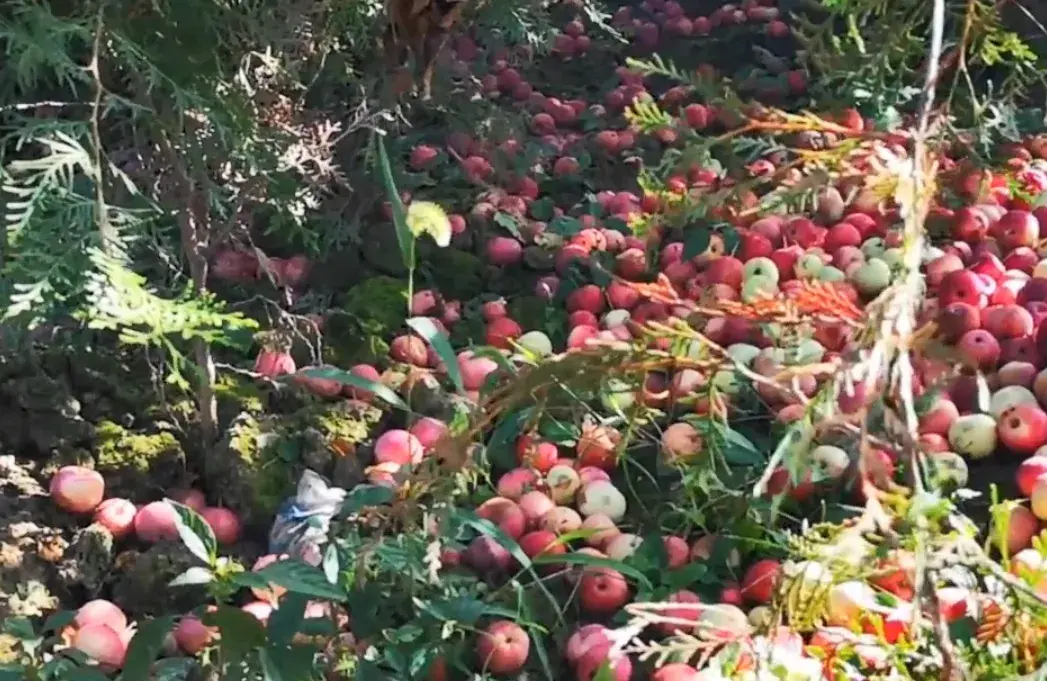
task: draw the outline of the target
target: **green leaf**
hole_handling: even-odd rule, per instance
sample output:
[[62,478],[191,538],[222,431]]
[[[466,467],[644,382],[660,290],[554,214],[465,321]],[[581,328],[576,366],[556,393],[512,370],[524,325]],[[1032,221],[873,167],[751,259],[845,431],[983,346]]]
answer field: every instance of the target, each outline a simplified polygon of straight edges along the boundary
[[553,219],[548,225],[548,229],[551,233],[567,237],[574,236],[582,231],[582,226],[579,220],[571,217],[563,216]]
[[217,627],[221,637],[221,648],[226,661],[232,663],[243,659],[252,651],[264,645],[266,638],[265,628],[255,617],[239,608],[222,605],[213,611],[205,613],[200,620],[206,625]]
[[358,389],[368,391],[379,397],[392,406],[405,411],[409,410],[408,406],[403,401],[392,389],[378,382],[371,381],[346,371],[332,367],[314,367],[300,371],[299,375],[307,377],[330,379]]
[[718,429],[723,439],[723,456],[728,463],[736,465],[753,465],[765,462],[766,458],[749,439],[744,436],[735,429],[730,427]]
[[532,566],[532,561],[523,551],[513,538],[488,520],[481,518],[471,511],[455,507],[452,512],[452,516],[482,534],[489,536],[506,549],[517,561],[526,570]]
[[2,622],[2,628],[3,632],[20,640],[31,640],[39,638],[38,634],[34,630],[32,622],[27,617],[17,616],[8,618]]
[[301,561],[291,559],[276,562],[267,566],[256,573],[267,582],[281,586],[291,592],[322,599],[340,601],[344,599],[346,594],[342,589],[328,582],[322,569],[309,565]]
[[542,420],[539,426],[539,431],[542,437],[556,444],[567,445],[571,445],[575,444],[580,435],[580,430],[575,425],[555,419],[550,417]]
[[638,569],[619,561],[578,553],[569,553],[557,555],[539,555],[531,560],[536,565],[548,564],[553,565],[579,565],[587,567],[602,567],[615,570],[627,576],[648,587],[652,587],[650,580]]
[[27,668],[23,665],[9,664],[0,665],[0,681],[24,681],[28,678],[27,673]]
[[232,574],[229,578],[231,582],[237,586],[248,588],[269,589],[269,583],[255,572],[251,571],[244,571]]
[[389,681],[389,676],[381,670],[381,668],[374,662],[364,659],[360,659],[357,664],[355,676],[356,681]]
[[594,675],[592,681],[616,681],[617,676],[612,669],[610,664],[608,661],[604,661],[600,666]]
[[340,565],[339,555],[337,546],[332,542],[325,550],[322,563],[322,568],[327,579],[332,584],[337,584],[339,575]]
[[680,568],[668,572],[666,576],[665,583],[670,589],[675,590],[689,587],[697,583],[705,584],[715,580],[715,576],[710,574],[708,566],[706,564],[698,562],[691,562]]
[[180,657],[178,658],[165,658],[158,660],[152,665],[152,681],[183,681],[188,678],[191,671],[196,667],[196,659]]
[[347,495],[341,507],[340,515],[344,516],[356,513],[365,508],[384,505],[390,503],[394,497],[393,490],[385,486],[365,484],[361,484],[352,489]]
[[176,616],[164,616],[148,620],[140,624],[129,645],[120,678],[123,681],[137,681],[148,678],[150,667],[162,650],[165,638],[173,628],[176,620]]
[[724,252],[727,254],[735,254],[738,248],[739,248],[741,239],[738,230],[733,227],[727,227],[721,233],[724,243]]
[[62,681],[110,681],[108,676],[95,668],[89,667],[80,667],[64,672],[61,677]]
[[494,223],[508,231],[512,236],[521,241],[524,240],[520,231],[520,227],[516,218],[510,214],[500,211],[495,213],[493,219]]
[[278,647],[271,645],[260,652],[260,660],[262,655],[266,655],[279,674],[283,681],[314,681],[318,678],[315,674],[315,662],[317,651],[313,645],[293,645],[289,647]]
[[179,537],[191,553],[209,566],[213,566],[216,562],[218,557],[218,542],[211,527],[200,514],[185,505],[170,499],[165,499],[165,502],[172,506],[176,514],[176,524]]
[[208,568],[199,566],[195,566],[189,568],[168,583],[169,587],[185,586],[206,584],[214,581],[214,573]]
[[428,601],[420,603],[420,608],[442,621],[450,621],[457,622],[467,625],[473,625],[482,617],[498,617],[517,620],[519,614],[517,610],[490,604],[470,596],[456,596],[443,601]]
[[553,199],[549,197],[545,197],[532,202],[529,209],[530,214],[535,220],[544,221],[548,221],[552,219],[554,213],[555,203]]
[[76,612],[70,611],[62,611],[53,614],[46,619],[41,630],[42,633],[47,633],[59,630],[74,621]]
[[683,241],[684,246],[682,258],[688,260],[704,253],[708,248],[711,242],[711,232],[706,226],[692,226],[685,230]]
[[383,134],[376,134],[375,138],[377,149],[377,156],[382,183],[392,208],[394,227],[404,266],[410,268],[413,264],[413,257],[412,248],[414,237],[407,224],[406,210],[396,185],[393,175],[388,155],[385,147]]
[[299,594],[287,594],[280,600],[279,608],[272,612],[266,627],[270,641],[276,644],[283,645],[289,644],[296,633],[299,633],[304,618],[304,614],[309,598]]
[[414,317],[406,320],[407,325],[426,340],[436,353],[440,360],[444,363],[448,376],[460,394],[465,392],[462,378],[456,355],[446,335],[437,328],[432,319],[425,317]]
[[977,636],[978,622],[969,616],[966,616],[949,623],[948,627],[950,639],[960,644],[968,644]]
[[273,655],[268,648],[264,648],[259,653],[259,659],[265,681],[285,681],[283,674],[273,658]]
[[478,347],[473,349],[473,356],[476,358],[484,357],[493,360],[499,367],[500,371],[504,372],[509,376],[514,376],[518,373],[516,369],[503,353],[494,348],[488,347]]
[[531,416],[533,409],[529,407],[509,413],[502,417],[499,421],[487,444],[488,455],[491,461],[500,468],[509,469],[516,467],[515,444],[517,438],[520,434],[523,425]]

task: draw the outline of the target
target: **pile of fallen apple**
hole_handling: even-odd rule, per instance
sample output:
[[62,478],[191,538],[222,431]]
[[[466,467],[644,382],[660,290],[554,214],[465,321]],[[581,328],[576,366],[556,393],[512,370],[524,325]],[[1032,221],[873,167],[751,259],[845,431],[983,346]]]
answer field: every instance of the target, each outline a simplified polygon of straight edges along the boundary
[[[599,102],[546,96],[503,53],[487,54],[465,36],[455,41],[455,68],[481,69],[480,94],[526,112],[532,138],[476,139],[462,132],[405,150],[406,166],[442,181],[477,184],[477,201],[448,216],[454,246],[468,234],[491,265],[531,274],[534,294],[568,311],[565,347],[556,347],[546,330],[522,328],[503,299],[480,304],[485,342],[514,362],[592,348],[597,343],[646,342],[663,351],[669,344],[646,332],[645,324],[693,318],[691,307],[650,300],[636,285],[663,274],[683,299],[711,307],[718,301],[757,302],[808,282],[823,282],[860,307],[889,287],[903,255],[898,210],[854,185],[826,186],[811,214],[750,212],[757,194],[746,190],[723,215],[738,239],[729,252],[718,237],[699,255],[687,255],[684,241],[655,230],[640,238],[626,226],[672,210],[672,196],[696,196],[774,174],[789,160],[781,151],[750,164],[744,176],[728,177],[715,167],[681,167],[657,194],[603,188],[593,199],[546,207],[544,186],[583,175],[583,159],[622,164],[631,153],[655,154],[701,130],[724,131],[739,124],[737,113],[697,100],[687,88],[672,88],[657,99],[675,123],[648,137],[629,125],[621,113],[635,98],[649,94],[644,75],[621,65],[618,84]],[[928,343],[951,349],[950,359],[918,358],[915,393],[929,399],[920,416],[920,445],[963,488],[970,464],[993,456],[1014,462],[1019,492],[1032,503],[1011,510],[1006,546],[1014,573],[1038,590],[1047,587],[1047,561],[1032,544],[1047,516],[1047,264],[1040,240],[1047,208],[1036,207],[1047,188],[1047,143],[1039,137],[1003,149],[997,171],[974,171],[964,163],[962,150],[940,157],[945,188],[928,225],[937,237],[923,258],[927,291],[920,323],[934,326]],[[915,559],[903,549],[880,556],[859,533],[844,531],[815,558],[788,560],[730,551],[724,571],[735,575],[713,600],[683,588],[667,596],[668,608],[646,610],[633,604],[634,586],[623,572],[607,566],[560,569],[559,577],[575,585],[576,630],[554,634],[578,681],[602,677],[625,681],[646,668],[655,681],[748,678],[863,678],[898,664],[896,642],[930,640],[931,618],[914,615]],[[579,424],[580,437],[569,447],[521,432],[516,440],[517,468],[496,471],[494,495],[475,509],[532,558],[580,554],[626,563],[642,544],[616,480],[626,429],[597,420]],[[785,366],[850,361],[862,349],[853,325],[817,324],[798,342],[777,328],[729,315],[709,318],[697,329],[757,375],[774,378]],[[789,33],[772,1],[727,5],[708,16],[688,16],[676,1],[647,0],[640,9],[618,11],[614,21],[648,51],[665,39],[692,40],[723,27],[749,26],[776,38]],[[104,480],[95,472],[70,466],[57,472],[50,490],[57,504],[72,513],[91,514],[116,537],[151,542],[178,537],[173,509],[161,501],[137,508],[129,501],[104,497]],[[641,388],[622,388],[593,409],[609,413],[690,403],[691,412],[709,413],[708,385],[715,384],[719,409],[730,415],[732,403],[749,381],[726,368],[710,376],[687,369],[649,375]],[[426,415],[376,437],[370,483],[396,486],[401,472],[426,459],[449,425]],[[783,468],[773,473],[771,489],[800,504],[853,482],[856,450],[844,442],[807,442],[810,477],[793,482]],[[134,631],[117,607],[95,600],[79,610],[68,641],[107,667],[119,669]],[[475,669],[512,677],[534,663],[530,634],[513,621],[486,622],[475,641]],[[420,336],[406,330],[391,340],[389,364],[343,367],[360,378],[377,382],[406,367],[448,378],[438,352]],[[508,548],[490,535],[483,534],[443,552],[444,569],[470,569],[487,578],[512,576],[517,566]],[[801,373],[789,390],[753,384],[776,421],[794,423],[807,409],[792,389],[810,398],[834,379]],[[701,465],[704,442],[677,407],[658,437],[663,456],[673,466]],[[1005,601],[960,584],[935,584],[945,622],[969,618],[976,622]],[[663,537],[669,571],[712,558],[717,541],[730,540],[730,526],[709,534]],[[413,316],[427,317],[448,333],[461,323],[465,302],[422,289],[407,303]],[[473,400],[503,364],[465,347],[456,358],[464,389]],[[237,540],[240,522],[228,509],[206,507],[198,492],[169,495],[200,511],[222,544]],[[678,658],[657,668],[638,660],[644,646],[672,646],[693,634],[713,655]],[[554,46],[559,59],[581,59],[593,47],[584,19],[566,23]],[[215,632],[188,615],[173,633],[172,645],[193,656],[214,642]],[[321,399],[377,400],[373,392],[327,379],[299,377]],[[267,348],[254,367],[267,378],[297,375],[291,355]],[[257,259],[225,253],[222,277],[259,277]],[[244,600],[243,609],[264,621],[279,604],[279,587]],[[805,626],[778,616],[798,599],[821,603],[816,621]],[[881,446],[872,476],[878,484],[895,478],[898,452]],[[590,262],[614,272],[608,284],[566,282]],[[854,109],[825,115],[858,135],[870,125]],[[839,394],[838,410],[855,413],[873,395]],[[782,93],[804,90],[803,72],[782,73]],[[827,566],[842,561],[852,566],[852,576],[840,581]],[[581,127],[581,119],[600,121],[597,131]],[[256,569],[281,557],[265,556]]]

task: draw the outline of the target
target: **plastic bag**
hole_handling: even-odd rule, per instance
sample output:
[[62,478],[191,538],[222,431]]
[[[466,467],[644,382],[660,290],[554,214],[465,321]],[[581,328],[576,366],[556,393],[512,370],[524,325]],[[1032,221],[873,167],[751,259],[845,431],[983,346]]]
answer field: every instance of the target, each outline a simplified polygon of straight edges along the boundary
[[278,555],[287,554],[315,565],[319,564],[322,558],[322,547],[327,541],[331,521],[338,512],[347,494],[346,490],[331,486],[322,476],[307,468],[300,478],[295,496],[286,500],[278,509],[269,537],[269,553]]

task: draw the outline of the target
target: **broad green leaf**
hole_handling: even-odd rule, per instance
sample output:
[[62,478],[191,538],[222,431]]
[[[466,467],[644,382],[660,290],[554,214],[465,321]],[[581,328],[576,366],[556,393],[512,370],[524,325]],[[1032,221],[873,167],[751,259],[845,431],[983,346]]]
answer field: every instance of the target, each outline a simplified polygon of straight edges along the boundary
[[571,237],[581,232],[582,226],[579,220],[566,216],[562,216],[553,219],[549,224],[548,228],[551,233],[566,237]]
[[665,583],[670,589],[675,590],[684,588],[688,588],[697,583],[707,584],[715,580],[715,575],[710,575],[708,565],[698,562],[691,562],[680,568],[668,572],[665,579]]
[[340,515],[344,516],[356,513],[367,507],[380,506],[390,503],[394,497],[393,489],[379,485],[361,484],[349,491],[341,507]]
[[279,655],[279,651],[270,652],[270,649],[265,648],[259,651],[259,659],[265,681],[285,681],[283,674],[273,658],[273,654]]
[[374,662],[364,659],[360,659],[357,665],[355,676],[356,681],[389,681],[389,676],[383,672],[379,666]]
[[214,581],[214,573],[208,568],[199,566],[195,566],[189,568],[169,582],[168,586],[172,587],[207,584]]
[[330,379],[352,387],[371,392],[392,406],[407,411],[407,404],[390,388],[378,382],[371,381],[346,371],[332,367],[314,367],[300,371],[299,375],[307,377]]
[[337,546],[333,543],[330,543],[325,550],[322,563],[322,568],[329,583],[337,585],[340,566],[339,555]]
[[69,670],[63,673],[61,677],[62,681],[110,681],[109,677],[97,669],[92,667],[81,667]]
[[555,203],[553,198],[545,197],[532,202],[529,208],[529,212],[535,220],[548,221],[552,219],[554,213]]
[[305,595],[291,593],[282,597],[278,608],[271,614],[266,627],[269,639],[273,643],[279,645],[285,645],[290,643],[296,633],[300,632],[304,617],[304,612],[309,600]]
[[543,438],[547,439],[554,443],[562,445],[572,445],[577,441],[580,434],[579,428],[572,424],[549,417],[543,419],[539,425],[539,431]]
[[685,230],[683,242],[684,246],[682,258],[688,260],[704,253],[708,248],[711,242],[711,232],[705,225],[699,226],[692,226]]
[[148,620],[140,624],[129,645],[120,677],[121,681],[135,681],[148,678],[150,666],[156,660],[163,648],[165,637],[174,628],[176,617],[169,615]]
[[724,243],[725,254],[732,255],[736,252],[740,245],[740,233],[733,227],[726,227],[721,233]]
[[292,559],[279,561],[269,565],[256,573],[267,582],[281,586],[291,592],[322,599],[341,601],[345,596],[345,592],[328,581],[322,569],[307,564],[301,561]]
[[431,319],[426,317],[414,317],[406,320],[407,325],[424,339],[433,349],[439,358],[443,362],[449,378],[460,394],[465,392],[462,378],[456,355],[446,335],[439,330]]
[[293,645],[289,647],[278,647],[273,644],[260,651],[260,656],[265,655],[272,667],[281,676],[272,678],[284,681],[316,681],[315,670],[315,660],[317,652],[314,645]]
[[41,631],[43,633],[48,633],[59,630],[63,627],[74,622],[76,612],[70,611],[61,611],[49,616],[45,621]]
[[0,626],[4,633],[21,640],[31,640],[39,638],[38,634],[34,630],[32,622],[27,617],[18,616],[5,619]]
[[738,465],[753,465],[762,463],[767,459],[749,439],[744,436],[735,429],[729,427],[719,429],[723,440],[723,455],[728,463]]
[[250,571],[236,572],[230,576],[230,581],[238,586],[249,588],[268,589],[270,584],[256,572]]
[[500,211],[494,214],[493,220],[496,224],[505,229],[514,237],[522,242],[524,240],[520,231],[519,224],[516,218],[510,214]]
[[175,658],[166,658],[158,660],[152,665],[152,681],[183,681],[188,678],[190,673],[195,667],[197,663],[194,659],[182,657]]
[[179,537],[191,553],[209,566],[213,566],[218,559],[218,542],[211,527],[200,514],[185,505],[170,499],[165,499],[165,502],[172,506],[176,514],[176,524]]
[[517,411],[511,412],[500,419],[487,444],[487,450],[489,459],[500,468],[509,469],[513,468],[517,465],[515,451],[515,443],[521,432],[522,426],[531,416],[533,409],[528,407]]
[[239,608],[219,605],[216,610],[204,614],[200,620],[206,625],[217,627],[221,636],[221,647],[225,661],[231,663],[244,659],[250,652],[264,645],[266,634],[262,624],[251,614]]
[[410,268],[413,264],[413,246],[414,236],[407,225],[406,210],[397,188],[384,142],[384,137],[380,134],[376,134],[375,138],[380,175],[382,183],[392,208],[394,227],[404,266]]

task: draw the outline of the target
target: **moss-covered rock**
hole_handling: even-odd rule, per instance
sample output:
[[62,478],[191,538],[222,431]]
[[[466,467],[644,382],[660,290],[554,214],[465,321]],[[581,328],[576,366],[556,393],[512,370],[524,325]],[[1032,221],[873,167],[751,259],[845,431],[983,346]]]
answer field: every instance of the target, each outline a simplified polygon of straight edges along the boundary
[[425,257],[425,268],[437,290],[447,299],[468,300],[484,291],[483,266],[482,260],[473,254],[452,248],[435,249]]
[[358,320],[344,313],[337,313],[328,317],[325,323],[323,357],[326,363],[346,369],[358,363],[376,364],[388,359],[389,345],[388,339],[377,333],[366,330]]
[[353,287],[345,294],[342,309],[345,313],[357,319],[366,330],[388,336],[402,327],[408,315],[407,304],[407,296],[408,286],[407,281],[387,276],[374,276]]
[[374,276],[353,287],[345,294],[341,308],[330,313],[325,321],[324,336],[324,362],[345,368],[358,363],[375,363],[387,359],[390,338],[402,329],[407,318],[407,281],[385,276]]
[[93,453],[96,469],[106,477],[108,488],[116,493],[134,499],[144,500],[154,490],[167,488],[174,485],[181,479],[185,465],[185,455],[180,443],[172,433],[163,431],[149,434],[132,432],[111,421],[102,421],[96,425]]
[[206,600],[206,590],[201,586],[170,587],[169,583],[191,566],[199,566],[199,560],[188,551],[181,542],[168,541],[158,543],[144,552],[128,551],[116,557],[119,574],[115,576],[112,589],[112,600],[131,618],[189,611]]
[[370,439],[384,414],[379,408],[348,401],[330,403],[312,403],[289,415],[254,416],[245,412],[234,420],[216,451],[204,461],[206,486],[227,505],[237,511],[248,526],[260,529],[267,528],[279,504],[293,493],[302,470],[307,467],[327,476],[331,475],[340,459],[356,456],[358,445]]
[[258,384],[248,378],[234,374],[225,373],[218,375],[215,386],[215,393],[218,405],[220,423],[229,423],[238,413],[260,414],[264,411],[266,403],[266,394]]

